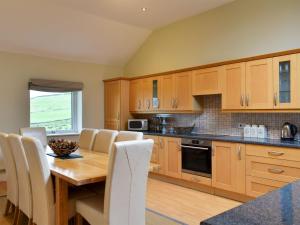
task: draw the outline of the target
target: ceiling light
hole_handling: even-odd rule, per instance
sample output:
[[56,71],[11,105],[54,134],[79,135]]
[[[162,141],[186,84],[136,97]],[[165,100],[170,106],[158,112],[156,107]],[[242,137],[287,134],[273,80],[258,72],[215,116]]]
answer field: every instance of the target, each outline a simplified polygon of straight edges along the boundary
[[145,8],[144,6],[141,10],[144,12],[147,10],[146,6]]

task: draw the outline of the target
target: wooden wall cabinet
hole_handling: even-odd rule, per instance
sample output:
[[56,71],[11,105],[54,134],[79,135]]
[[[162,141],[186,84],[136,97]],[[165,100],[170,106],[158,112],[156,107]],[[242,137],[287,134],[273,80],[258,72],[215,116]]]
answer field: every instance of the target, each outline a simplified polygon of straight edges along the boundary
[[120,79],[121,80],[105,81],[104,84],[104,121],[104,129],[121,130],[127,130],[127,123],[129,116],[129,81]]
[[147,111],[154,112],[158,110],[159,110],[160,106],[161,90],[161,82],[160,77],[149,77],[151,78],[147,78],[143,79],[142,90],[143,88],[143,100],[144,110],[142,111]]
[[196,96],[199,95],[204,95],[221,94],[222,90],[222,81],[221,77],[222,71],[222,67],[214,67],[212,68],[196,70],[192,71],[192,95]]
[[223,89],[222,110],[266,110],[273,109],[274,102],[273,95],[273,70],[272,57],[267,59],[257,60],[244,63],[240,63],[231,65],[224,66],[223,81]]
[[245,83],[246,77],[246,67],[245,63],[236,63],[238,64],[227,65],[223,67],[222,80],[222,86],[223,90],[222,99],[222,109],[225,110],[240,110],[245,109],[245,99],[246,81]]
[[201,105],[199,99],[192,96],[192,92],[191,88],[192,82],[191,72],[184,72],[165,76],[161,78],[162,87],[161,92],[161,110],[166,111],[201,111]]
[[242,194],[245,194],[245,145],[241,144],[225,142],[213,142],[212,167],[212,185],[213,187]]
[[274,86],[274,109],[295,109],[300,108],[300,94],[299,90],[300,78],[300,55],[295,54],[291,55],[283,56],[273,58]]

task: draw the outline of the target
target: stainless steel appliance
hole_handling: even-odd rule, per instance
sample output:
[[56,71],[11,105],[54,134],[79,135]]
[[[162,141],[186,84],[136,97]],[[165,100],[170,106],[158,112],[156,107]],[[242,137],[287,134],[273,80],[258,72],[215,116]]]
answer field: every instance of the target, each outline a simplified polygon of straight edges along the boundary
[[211,173],[212,165],[211,167],[212,159],[212,142],[207,140],[203,140],[190,138],[183,138],[181,142],[182,162],[182,172],[198,175],[200,176],[211,177]]
[[294,125],[287,122],[283,124],[281,132],[281,139],[284,140],[294,140],[295,136],[297,133],[297,127]]
[[128,122],[128,130],[133,131],[147,131],[148,129],[148,120],[146,119],[129,119]]

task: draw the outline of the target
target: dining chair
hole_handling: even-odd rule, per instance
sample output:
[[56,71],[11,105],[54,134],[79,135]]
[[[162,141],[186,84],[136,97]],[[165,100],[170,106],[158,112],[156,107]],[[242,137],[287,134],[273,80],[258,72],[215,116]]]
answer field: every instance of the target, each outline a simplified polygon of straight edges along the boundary
[[120,131],[116,139],[116,142],[128,141],[137,140],[143,140],[143,133],[141,132],[125,131]]
[[42,144],[45,149],[47,145],[48,145],[46,129],[43,127],[28,127],[24,128],[20,128],[20,134],[25,137],[33,137],[38,139]]
[[140,140],[138,141],[128,141],[115,143],[112,149],[109,161],[107,178],[106,181],[105,194],[99,195],[95,197],[77,200],[76,203],[76,225],[82,225],[83,218],[91,225],[145,225],[146,190],[149,167],[153,144],[153,140]]
[[4,215],[6,216],[9,215],[10,210],[12,207],[12,211],[14,215],[13,224],[14,225],[16,225],[19,212],[18,203],[19,203],[18,188],[18,183],[16,167],[15,161],[8,141],[8,135],[4,133],[0,133],[0,147],[4,157],[4,163],[6,171],[7,185],[7,202],[5,211]]
[[95,136],[98,131],[97,129],[83,129],[80,134],[79,141],[79,146],[81,149],[92,150],[93,145]]
[[101,129],[95,136],[95,138],[93,146],[93,151],[104,153],[110,153],[111,150],[114,142],[118,134],[118,131],[105,129]]
[[8,137],[9,144],[13,154],[16,163],[16,167],[18,182],[19,209],[19,213],[17,221],[17,225],[22,224],[23,215],[25,215],[28,219],[28,225],[33,225],[32,198],[31,183],[29,175],[29,171],[27,159],[25,153],[22,142],[22,137],[19,135],[14,134],[10,134]]
[[[50,169],[48,163],[47,157],[45,153],[42,145],[37,139],[28,137],[22,137],[22,143],[24,148],[28,163],[29,173],[30,176],[33,201],[33,223],[37,225],[55,225],[55,213],[54,192],[52,179]],[[75,216],[75,202],[76,198],[82,198],[91,196],[93,194],[85,192],[86,193],[80,192],[82,193],[75,193],[74,196],[70,196],[68,205],[69,211],[67,212],[70,219]]]

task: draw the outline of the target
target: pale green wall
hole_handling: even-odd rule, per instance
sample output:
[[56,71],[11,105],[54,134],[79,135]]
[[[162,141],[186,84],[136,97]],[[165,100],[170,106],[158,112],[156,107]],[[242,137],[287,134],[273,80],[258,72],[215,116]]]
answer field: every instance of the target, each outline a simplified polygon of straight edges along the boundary
[[129,76],[149,74],[195,66],[227,60],[234,59],[285,50],[300,48],[300,0],[236,0],[238,1],[223,6],[199,15],[170,25],[153,32],[133,58],[129,62],[125,69],[125,74]]
[[83,126],[99,128],[103,127],[104,120],[103,99],[104,92],[102,80],[116,76],[124,74],[121,68],[112,67],[94,64],[72,62],[39,57],[17,54],[6,53],[0,52],[0,102],[1,106],[0,115],[0,132],[18,132],[20,127],[24,127],[29,125],[29,99],[27,87],[30,78],[55,79],[70,81],[79,81],[84,83],[83,98]]

